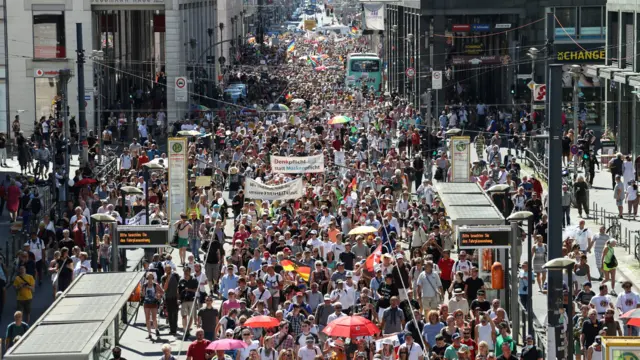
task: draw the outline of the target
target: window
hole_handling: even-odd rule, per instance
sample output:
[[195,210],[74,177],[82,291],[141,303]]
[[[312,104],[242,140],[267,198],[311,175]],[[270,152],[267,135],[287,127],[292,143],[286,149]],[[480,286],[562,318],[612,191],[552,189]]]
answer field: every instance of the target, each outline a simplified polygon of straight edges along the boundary
[[351,65],[351,72],[380,72],[380,60],[352,60]]
[[602,39],[604,35],[603,26],[603,7],[580,7],[580,38],[585,39]]
[[66,53],[64,11],[33,11],[33,29],[34,51],[34,58],[39,59],[45,59],[66,58]]
[[577,20],[577,7],[561,7],[559,8],[555,8],[555,14],[558,20],[559,24],[556,24],[556,38],[565,38],[572,37],[576,35]]

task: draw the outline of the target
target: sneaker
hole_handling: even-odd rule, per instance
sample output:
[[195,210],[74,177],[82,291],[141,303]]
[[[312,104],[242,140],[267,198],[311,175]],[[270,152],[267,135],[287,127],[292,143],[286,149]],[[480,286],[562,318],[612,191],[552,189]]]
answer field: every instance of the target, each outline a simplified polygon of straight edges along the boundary
[[618,297],[617,296],[617,292],[616,294],[615,290],[611,290],[609,293],[609,295],[614,296]]

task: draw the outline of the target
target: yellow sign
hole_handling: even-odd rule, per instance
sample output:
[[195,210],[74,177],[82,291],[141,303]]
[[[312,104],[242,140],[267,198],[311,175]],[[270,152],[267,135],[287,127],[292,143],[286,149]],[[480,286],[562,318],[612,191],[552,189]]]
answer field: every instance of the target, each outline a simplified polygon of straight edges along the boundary
[[314,20],[304,20],[304,29],[307,30],[313,30],[315,27],[316,29],[316,21]]
[[606,52],[603,48],[602,50],[595,50],[585,51],[581,50],[575,51],[565,51],[557,53],[557,60],[562,62],[581,61],[604,61],[606,58]]

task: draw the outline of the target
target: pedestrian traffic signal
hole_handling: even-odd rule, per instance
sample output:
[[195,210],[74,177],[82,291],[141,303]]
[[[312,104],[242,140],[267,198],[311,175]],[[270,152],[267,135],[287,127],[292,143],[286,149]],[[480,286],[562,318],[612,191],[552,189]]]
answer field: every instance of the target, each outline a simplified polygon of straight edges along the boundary
[[515,85],[511,85],[511,89],[510,91],[512,95],[515,95],[516,91],[515,90]]

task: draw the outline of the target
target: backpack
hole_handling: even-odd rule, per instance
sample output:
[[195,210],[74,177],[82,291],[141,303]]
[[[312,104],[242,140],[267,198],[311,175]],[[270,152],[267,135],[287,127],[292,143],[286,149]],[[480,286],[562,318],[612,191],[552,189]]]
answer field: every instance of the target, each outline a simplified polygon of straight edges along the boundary
[[164,267],[162,263],[162,262],[159,261],[154,264],[155,271],[157,276],[157,279],[161,279],[164,274]]
[[40,199],[37,197],[36,197],[31,200],[31,208],[34,215],[37,215],[40,211],[42,207]]

